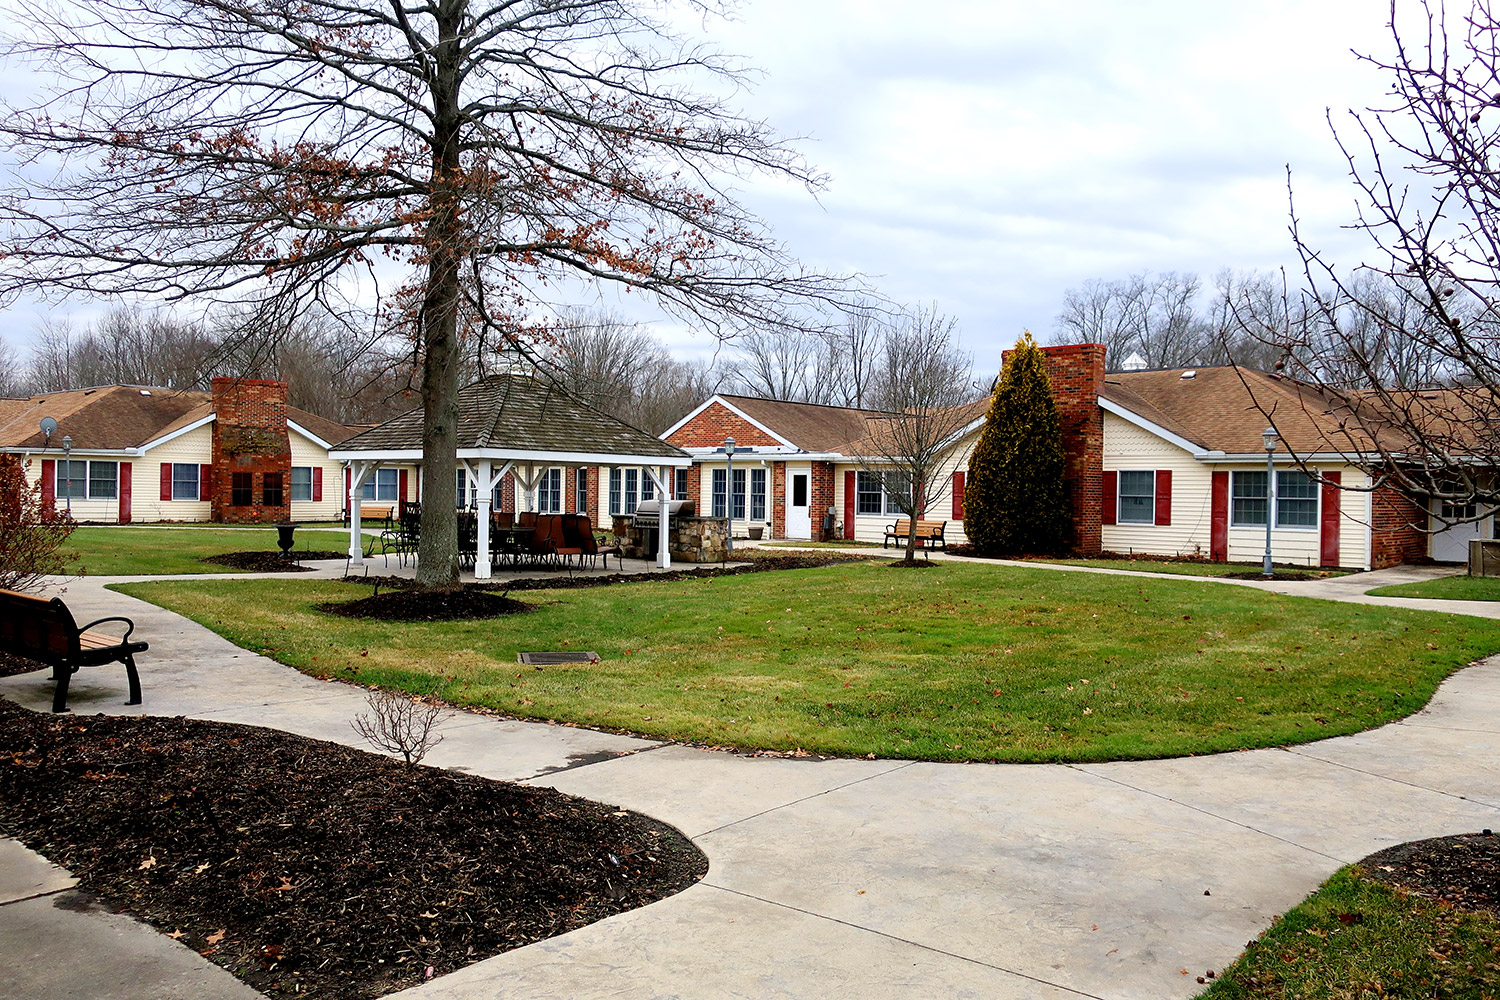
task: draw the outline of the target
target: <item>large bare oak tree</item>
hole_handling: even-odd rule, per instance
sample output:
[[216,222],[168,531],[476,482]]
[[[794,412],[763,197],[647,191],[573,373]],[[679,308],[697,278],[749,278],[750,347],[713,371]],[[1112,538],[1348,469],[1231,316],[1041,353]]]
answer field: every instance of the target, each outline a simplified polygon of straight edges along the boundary
[[[57,81],[52,94],[33,106],[0,107],[0,131],[23,167],[0,197],[0,293],[86,294],[163,300],[215,298],[259,305],[278,320],[310,302],[341,318],[373,302],[375,329],[406,329],[421,364],[425,466],[436,471],[454,465],[459,380],[468,339],[546,336],[545,308],[578,282],[609,282],[654,296],[668,310],[719,333],[802,325],[799,311],[836,293],[838,283],[803,271],[734,198],[724,180],[767,174],[814,186],[821,181],[778,135],[708,93],[738,84],[735,65],[676,37],[667,20],[678,7],[695,14],[716,13],[720,0],[366,0],[18,0],[10,5],[8,51]],[[453,475],[424,475],[419,579],[427,586],[452,586],[457,578]]]

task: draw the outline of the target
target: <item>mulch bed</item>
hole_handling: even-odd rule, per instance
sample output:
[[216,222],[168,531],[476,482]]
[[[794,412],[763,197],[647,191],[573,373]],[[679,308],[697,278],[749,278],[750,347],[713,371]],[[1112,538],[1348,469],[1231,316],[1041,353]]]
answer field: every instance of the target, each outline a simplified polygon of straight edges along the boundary
[[342,1000],[375,997],[674,894],[704,877],[707,859],[676,830],[637,814],[560,794],[392,760],[332,744],[256,727],[182,719],[40,715],[0,701],[0,830],[74,872],[88,893],[180,940],[272,997],[313,996]]
[[1373,854],[1362,860],[1359,865],[1367,877],[1405,890],[1415,895],[1462,909],[1486,911],[1500,916],[1500,837],[1485,829],[1482,833],[1451,836],[1401,844]]
[[[1322,574],[1291,570],[1291,571],[1277,569],[1274,574],[1273,581],[1278,582],[1298,582],[1327,578]],[[1225,579],[1265,580],[1264,573],[1260,571],[1242,572],[1222,574],[1218,578]]]
[[284,558],[280,552],[260,551],[237,552],[205,557],[201,561],[248,571],[261,572],[301,572],[312,571],[313,567],[298,565],[301,560],[316,560],[345,559],[348,553],[333,551],[294,551],[291,559]]
[[443,621],[459,619],[483,619],[533,611],[533,606],[485,589],[467,586],[449,591],[429,591],[400,587],[352,601],[316,604],[318,610],[341,617],[368,618],[386,621]]
[[42,669],[50,669],[46,664],[12,654],[0,651],[0,677],[10,676]]

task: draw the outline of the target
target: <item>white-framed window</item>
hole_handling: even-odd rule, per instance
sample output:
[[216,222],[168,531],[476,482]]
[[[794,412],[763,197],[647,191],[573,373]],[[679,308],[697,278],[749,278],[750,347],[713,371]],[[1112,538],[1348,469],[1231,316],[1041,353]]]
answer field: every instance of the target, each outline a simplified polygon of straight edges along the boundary
[[[299,502],[313,501],[313,468],[309,466],[293,466],[291,470],[290,501]],[[174,495],[175,493],[175,466],[174,468]]]
[[1155,471],[1119,471],[1118,476],[1118,501],[1117,522],[1121,524],[1155,524]]
[[1267,522],[1268,506],[1268,477],[1264,471],[1233,471],[1231,475],[1231,526],[1265,526]]
[[116,499],[118,494],[118,463],[113,461],[58,460],[56,468],[55,493],[56,499]]
[[766,521],[766,468],[751,468],[750,473],[750,519],[754,521]]
[[881,477],[885,487],[885,515],[905,515],[900,504],[903,500],[909,507],[910,503],[910,483],[896,483],[897,487],[905,487],[898,492],[892,490],[892,480],[898,478],[891,476]]
[[579,466],[574,469],[575,486],[575,512],[585,514],[589,514],[588,497],[588,468]]
[[455,470],[455,507],[460,510],[468,508],[473,498],[472,494],[477,491],[477,487],[472,485],[466,469],[460,467]]
[[1276,482],[1276,527],[1281,528],[1316,528],[1318,524],[1318,483],[1305,471],[1277,471]]
[[180,500],[198,501],[200,494],[200,481],[201,467],[195,463],[172,463],[171,497],[173,501]]
[[612,516],[620,516],[623,511],[623,499],[622,495],[623,485],[622,469],[612,467],[609,471],[609,511]]
[[399,469],[382,467],[375,470],[366,480],[361,489],[361,498],[365,500],[395,502],[399,499]]
[[688,486],[689,470],[686,468],[679,468],[674,470],[674,494],[673,499],[680,501],[686,501],[688,498]]
[[860,469],[856,475],[856,513],[864,515],[881,515],[884,511],[884,496],[880,475]]
[[639,497],[639,486],[640,474],[638,468],[625,468],[624,473],[623,500],[624,504],[623,513],[627,515],[633,514],[637,508]]
[[655,483],[651,478],[647,470],[643,468],[641,471],[640,482],[640,500],[646,501],[655,499]]
[[537,509],[539,513],[562,514],[563,501],[562,470],[558,467],[544,471],[540,476],[537,487]]

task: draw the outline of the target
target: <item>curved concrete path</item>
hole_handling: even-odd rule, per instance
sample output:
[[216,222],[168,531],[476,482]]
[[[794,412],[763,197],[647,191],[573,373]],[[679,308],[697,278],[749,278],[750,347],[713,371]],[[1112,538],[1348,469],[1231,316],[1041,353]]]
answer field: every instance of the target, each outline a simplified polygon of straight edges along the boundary
[[[1279,913],[1293,905],[1338,867],[1395,842],[1500,826],[1500,656],[1455,674],[1423,712],[1382,729],[1301,747],[1162,761],[1088,765],[952,765],[887,761],[748,758],[573,728],[456,714],[428,763],[543,785],[636,809],[679,826],[710,856],[706,880],[667,900],[474,965],[400,995],[412,998],[852,998],[1171,998],[1196,994],[1195,977],[1224,966]],[[153,646],[143,665],[147,712],[260,724],[358,746],[347,721],[365,706],[361,690],[313,679],[243,650],[173,613],[103,590],[104,579],[71,583],[67,597],[85,614],[130,614]],[[125,712],[122,672],[103,668],[78,674],[70,699],[78,711]],[[0,679],[0,695],[40,710],[48,707],[50,684],[37,673]]]

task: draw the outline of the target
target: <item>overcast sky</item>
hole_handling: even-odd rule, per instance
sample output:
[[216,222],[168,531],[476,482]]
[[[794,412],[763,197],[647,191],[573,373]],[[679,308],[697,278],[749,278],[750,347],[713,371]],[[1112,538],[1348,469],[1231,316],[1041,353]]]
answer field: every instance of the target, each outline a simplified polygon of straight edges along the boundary
[[[1366,245],[1338,227],[1353,218],[1353,192],[1324,115],[1378,103],[1388,82],[1356,61],[1350,49],[1383,53],[1390,46],[1380,0],[1247,0],[1209,5],[1199,0],[971,0],[745,0],[736,21],[709,23],[709,38],[765,72],[753,90],[738,99],[747,114],[768,119],[784,133],[809,137],[803,148],[831,182],[817,201],[798,189],[757,186],[743,198],[809,266],[862,273],[894,301],[934,303],[955,318],[981,369],[990,369],[1025,327],[1043,337],[1051,332],[1065,291],[1091,278],[1114,279],[1139,271],[1194,271],[1207,280],[1219,268],[1264,269],[1295,263],[1287,233],[1285,168],[1291,165],[1303,227],[1342,265],[1356,264]],[[0,315],[0,331],[18,347],[29,340],[39,312],[24,303]],[[661,333],[686,355],[711,350],[711,343],[663,326]],[[80,304],[72,311],[85,319],[99,307]]]

